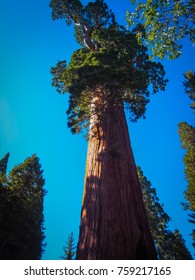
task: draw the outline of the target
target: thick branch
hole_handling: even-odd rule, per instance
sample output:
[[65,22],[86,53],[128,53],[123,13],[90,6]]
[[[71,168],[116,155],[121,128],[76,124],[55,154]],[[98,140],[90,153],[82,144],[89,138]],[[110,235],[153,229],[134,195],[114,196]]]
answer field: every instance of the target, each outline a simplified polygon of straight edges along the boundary
[[88,47],[90,50],[95,51],[99,48],[98,47],[96,43],[92,38],[92,32],[94,31],[94,27],[89,25],[86,21],[82,21],[78,23],[75,23],[75,25],[80,26],[82,33],[83,41],[87,48]]
[[88,47],[90,50],[95,51],[99,48],[98,47],[96,43],[92,38],[92,32],[94,31],[95,27],[88,24],[87,20],[84,19],[84,20],[77,21],[75,20],[73,15],[69,12],[68,8],[64,5],[64,10],[67,17],[73,21],[75,25],[80,27],[81,28],[83,41],[86,47]]

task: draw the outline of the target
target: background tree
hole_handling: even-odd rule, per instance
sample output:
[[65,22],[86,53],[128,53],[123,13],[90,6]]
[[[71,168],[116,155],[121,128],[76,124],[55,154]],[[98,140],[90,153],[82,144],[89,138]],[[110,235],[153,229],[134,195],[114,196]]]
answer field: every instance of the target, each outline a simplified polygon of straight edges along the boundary
[[170,218],[164,210],[162,203],[161,205],[160,203],[156,193],[156,189],[152,187],[152,185],[150,181],[144,176],[143,172],[140,167],[137,167],[138,174],[140,185],[142,189],[144,203],[146,208],[148,219],[150,227],[151,233],[154,239],[156,248],[157,250],[158,258],[161,259],[166,259],[167,251],[168,247],[164,245],[167,241],[166,235],[167,237],[168,224],[171,219]]
[[152,187],[151,182],[144,176],[143,172],[140,167],[137,167],[139,179],[143,194],[143,198],[146,209],[150,227],[151,233],[154,239],[157,252],[158,256],[158,259],[165,260],[188,260],[193,259],[191,255],[185,244],[185,242],[178,230],[172,231],[168,229],[168,224],[171,219],[164,210],[163,204],[160,204],[159,199],[156,193],[156,189]]
[[4,157],[4,159],[3,157],[0,161],[0,176],[5,176],[6,174],[8,161],[9,159],[9,155],[11,154],[7,153]]
[[73,233],[72,234],[72,231],[68,237],[68,241],[67,239],[66,244],[63,248],[64,252],[64,255],[61,257],[59,258],[66,260],[73,260],[76,253],[76,247],[74,241]]
[[181,53],[181,47],[182,47],[180,39],[181,39],[189,35],[192,43],[195,43],[195,7],[194,0],[159,0],[153,0],[141,1],[131,0],[132,4],[136,4],[135,11],[131,12],[127,12],[127,18],[129,25],[134,27],[135,23],[137,24],[136,30],[137,32],[137,36],[140,42],[144,41],[149,47],[152,51],[153,55],[160,58],[167,57],[171,59],[177,58]]
[[[186,153],[184,157],[185,170],[186,180],[188,184],[185,193],[185,197],[187,201],[188,202],[182,205],[184,205],[184,209],[188,209],[191,213],[189,215],[190,219],[188,220],[192,223],[195,224],[195,127],[185,122],[180,122],[178,126],[179,127],[178,131],[182,144],[182,148],[186,149]],[[191,71],[190,71],[185,74],[185,83],[184,81],[185,90],[188,95],[193,101],[194,102],[190,105],[194,111],[195,95],[195,74]],[[193,244],[194,249],[195,247],[195,230],[193,230],[192,232]]]
[[195,109],[195,71],[194,73],[191,69],[191,71],[189,71],[184,74],[185,80],[184,82],[185,90],[186,93],[193,102],[192,101],[191,107],[194,111]]
[[16,260],[29,259],[41,259],[42,254],[45,246],[44,242],[44,229],[43,224],[44,220],[43,213],[43,199],[46,192],[43,188],[44,182],[42,174],[43,172],[37,156],[35,155],[28,158],[21,164],[13,168],[7,177],[4,177],[4,180],[0,187],[0,243],[0,259]]
[[81,48],[73,52],[69,65],[64,61],[58,62],[56,66],[50,69],[53,76],[53,84],[61,94],[69,91],[68,125],[74,134],[88,128],[88,149],[84,193],[83,198],[79,238],[77,253],[77,259],[153,259],[157,257],[149,229],[133,155],[130,142],[124,111],[124,106],[128,109],[131,120],[135,121],[144,116],[150,93],[147,86],[152,85],[154,93],[165,89],[164,69],[160,63],[151,62],[147,53],[147,48],[139,44],[135,34],[118,25],[113,14],[104,1],[98,0],[89,3],[84,7],[80,1],[63,0],[52,0],[50,4],[53,19],[65,19],[67,24],[74,23],[77,42],[81,44]]
[[[175,228],[174,232],[170,231],[167,232],[165,245],[166,247],[166,248],[165,255],[166,259],[177,260],[192,260],[192,257],[189,251],[186,246],[185,241],[177,228],[176,230]],[[167,255],[166,253],[167,251],[168,253]]]
[[6,183],[6,174],[8,161],[9,157],[9,153],[7,153],[0,161],[0,226],[0,259],[3,259],[2,255],[3,255],[4,246],[5,244],[3,238],[2,239],[3,234],[4,228],[3,228],[5,220],[4,215],[5,211],[7,211],[8,207],[7,200],[8,202],[8,191],[5,187]]
[[[136,5],[134,12],[127,12],[127,18],[129,25],[135,30],[138,40],[141,44],[145,43],[150,48],[152,57],[156,56],[161,59],[165,57],[172,59],[177,58],[181,53],[181,39],[189,35],[192,43],[195,43],[195,4],[193,0],[184,0],[178,1],[174,0],[170,1],[166,0],[154,1],[149,0],[142,2],[131,0],[132,3]],[[187,181],[190,181],[188,189],[185,193],[187,200],[193,200],[194,188],[192,181],[194,180],[193,176],[194,172],[194,152],[192,147],[195,140],[191,140],[191,149],[187,153],[184,159],[186,167],[186,175]],[[186,79],[184,83],[187,95],[194,101],[195,99],[195,76],[192,70],[184,74]],[[182,143],[188,141],[191,136],[189,135],[194,135],[194,128],[187,123],[181,122],[179,125],[179,132]],[[194,208],[191,207],[190,222],[194,223],[195,217],[194,212]],[[192,237],[195,241],[195,231],[193,229]],[[195,106],[193,101],[191,106],[194,110]],[[192,195],[187,195],[188,191]],[[184,206],[189,209],[189,205]],[[193,244],[195,247],[195,242]]]

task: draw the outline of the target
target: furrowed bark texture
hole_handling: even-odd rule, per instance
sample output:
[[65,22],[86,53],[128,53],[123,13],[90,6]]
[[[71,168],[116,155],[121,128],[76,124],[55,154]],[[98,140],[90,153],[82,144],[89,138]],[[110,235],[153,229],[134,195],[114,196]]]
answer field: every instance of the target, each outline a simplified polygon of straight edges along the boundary
[[[97,88],[95,92],[92,104],[90,125],[86,171],[81,217],[79,239],[77,249],[77,259],[91,260],[138,259],[156,259],[156,253],[153,241],[150,232],[144,206],[135,163],[131,147],[127,125],[122,102],[115,106],[110,104],[105,111],[103,99],[104,94],[102,88]],[[101,117],[98,112],[104,111]]]

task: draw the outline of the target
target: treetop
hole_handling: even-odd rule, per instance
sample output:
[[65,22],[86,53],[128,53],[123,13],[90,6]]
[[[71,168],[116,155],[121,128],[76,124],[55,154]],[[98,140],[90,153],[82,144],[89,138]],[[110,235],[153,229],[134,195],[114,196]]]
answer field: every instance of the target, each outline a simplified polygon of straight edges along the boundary
[[56,87],[58,92],[62,93],[69,92],[70,96],[68,115],[68,124],[71,128],[73,133],[80,132],[82,127],[87,127],[90,115],[90,106],[94,89],[101,85],[105,90],[105,108],[107,103],[111,101],[114,105],[120,104],[121,99],[129,110],[131,120],[135,121],[144,116],[150,93],[148,87],[152,84],[153,93],[164,90],[167,80],[164,79],[165,73],[163,66],[159,63],[150,61],[146,47],[140,44],[136,37],[136,33],[128,30],[116,22],[114,14],[103,0],[97,0],[89,3],[84,7],[80,1],[68,1],[52,0],[50,5],[54,19],[63,18],[68,23],[75,23],[76,39],[81,44],[81,48],[73,52],[69,65],[64,61],[58,62],[56,66],[51,68],[51,72],[53,76],[52,84]]

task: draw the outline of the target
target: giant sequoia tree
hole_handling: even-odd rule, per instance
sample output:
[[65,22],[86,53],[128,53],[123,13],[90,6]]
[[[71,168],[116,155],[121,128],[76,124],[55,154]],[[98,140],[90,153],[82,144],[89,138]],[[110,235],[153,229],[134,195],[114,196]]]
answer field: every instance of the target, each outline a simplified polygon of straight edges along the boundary
[[105,2],[101,0],[90,2],[85,6],[78,0],[52,0],[50,4],[53,19],[64,19],[69,26],[73,22],[75,29],[75,37],[81,48],[73,52],[69,65],[64,61],[58,62],[56,67],[52,67],[53,83],[59,93],[69,92],[68,125],[74,134],[87,128],[88,142],[88,149],[85,182],[80,225],[80,231],[77,252],[77,259],[156,259],[155,249],[149,228],[144,206],[128,131],[124,110],[128,109],[131,120],[135,121],[144,115],[150,94],[148,87],[152,85],[154,93],[165,88],[164,70],[161,64],[149,61],[146,47],[139,44],[134,33],[128,31],[117,23],[114,15]]

